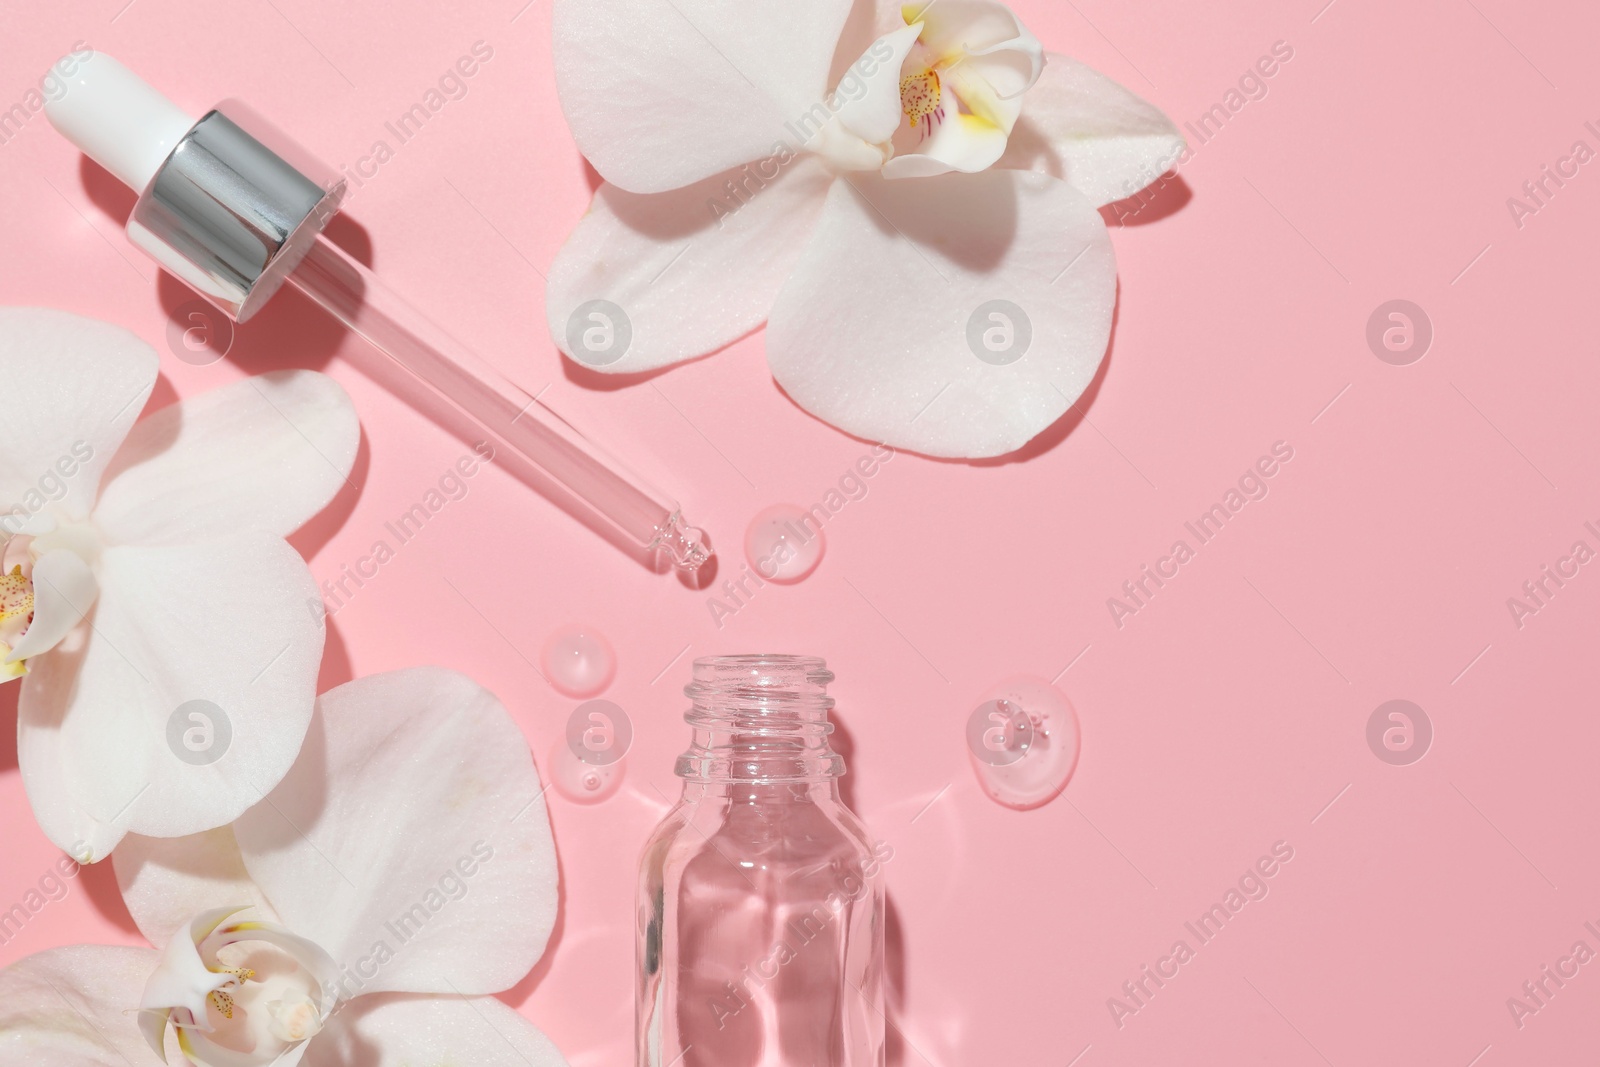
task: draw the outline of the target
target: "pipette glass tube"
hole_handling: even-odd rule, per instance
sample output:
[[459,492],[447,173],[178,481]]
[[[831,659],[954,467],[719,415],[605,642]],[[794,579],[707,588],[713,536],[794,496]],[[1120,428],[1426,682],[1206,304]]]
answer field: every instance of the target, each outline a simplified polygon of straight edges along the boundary
[[86,49],[65,57],[53,70],[67,90],[46,106],[51,123],[89,156],[141,194],[128,222],[128,237],[160,264],[237,322],[247,322],[287,281],[392,360],[446,406],[539,469],[607,522],[626,544],[665,555],[679,571],[692,576],[711,556],[702,532],[684,522],[676,503],[631,473],[547,407],[478,357],[322,234],[344,195],[344,182],[241,104],[225,103],[196,121],[111,57]]
[[638,479],[624,474],[621,466],[544,405],[461,346],[352,257],[322,235],[316,238],[288,281],[482,427],[533,462],[611,522],[633,545],[665,551],[679,568],[694,571],[706,560],[700,532],[683,525],[677,506]]

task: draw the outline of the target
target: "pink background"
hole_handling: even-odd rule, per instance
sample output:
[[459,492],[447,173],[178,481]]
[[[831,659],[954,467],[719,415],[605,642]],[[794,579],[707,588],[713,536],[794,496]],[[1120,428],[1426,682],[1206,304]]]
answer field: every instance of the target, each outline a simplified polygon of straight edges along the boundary
[[[896,854],[886,871],[896,919],[898,1064],[1565,1064],[1591,1061],[1600,1042],[1600,963],[1590,963],[1519,1030],[1505,1001],[1600,923],[1595,690],[1600,565],[1589,564],[1519,630],[1505,601],[1600,522],[1593,315],[1600,163],[1590,163],[1519,229],[1506,201],[1600,122],[1599,18],[1584,5],[1489,0],[1148,2],[1015,0],[1045,47],[1082,57],[1186,122],[1197,119],[1279,40],[1295,55],[1182,170],[1184,185],[1114,236],[1122,285],[1115,341],[1085,417],[1054,428],[1018,462],[969,465],[898,455],[830,525],[823,565],[800,586],[766,588],[718,630],[702,594],[646,571],[497,468],[482,474],[333,619],[324,682],[430,661],[465,670],[501,695],[543,766],[571,708],[528,665],[552,629],[585,620],[611,637],[621,666],[610,691],[638,729],[621,794],[590,808],[550,795],[564,883],[564,914],[546,962],[505,998],[548,1031],[577,1066],[629,1062],[632,880],[636,848],[666,806],[690,657],[763,648],[826,655],[850,740],[854,805]],[[477,40],[495,51],[471,85],[353,197],[377,269],[500,365],[675,492],[736,566],[745,523],[767,504],[816,502],[869,447],[806,416],[769,379],[759,331],[718,355],[621,388],[594,388],[559,359],[543,328],[541,275],[587,203],[591,179],[558,110],[549,57],[550,2],[318,3],[103,2],[13,6],[0,33],[0,105],[9,106],[77,39],[116,55],[196,112],[223,96],[245,98],[331,162],[351,164]],[[162,337],[184,293],[132,250],[119,230],[130,202],[37,118],[0,150],[0,300],[90,313],[136,330],[164,351],[158,402],[277,366],[321,366],[356,398],[366,438],[351,490],[297,540],[319,579],[336,577],[467,450],[345,362],[357,347],[290,296],[242,333],[226,362],[195,368],[169,355]],[[1081,716],[1084,754],[1065,795],[1029,814],[1002,809],[979,792],[962,739],[966,715],[988,686],[1018,672],[1057,678]],[[1119,630],[1105,604],[1278,440],[1295,456],[1227,528]],[[1253,903],[1119,1029],[1106,1005],[1279,840],[1295,852]],[[0,963],[73,941],[139,943],[105,866],[87,871],[0,951]],[[0,909],[18,901],[57,855],[31,822],[11,751],[0,752]],[[1431,351],[1409,367],[1380,363],[1364,340],[1369,314],[1395,297],[1421,304],[1436,330]],[[1416,701],[1434,723],[1432,750],[1410,767],[1381,763],[1364,739],[1369,714],[1395,697]]]

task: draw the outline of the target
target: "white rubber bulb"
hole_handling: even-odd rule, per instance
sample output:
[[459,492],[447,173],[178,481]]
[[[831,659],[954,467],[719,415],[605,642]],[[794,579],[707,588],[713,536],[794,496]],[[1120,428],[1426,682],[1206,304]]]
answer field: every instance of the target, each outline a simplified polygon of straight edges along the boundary
[[181,139],[197,121],[115,59],[100,52],[91,52],[85,59],[69,55],[56,70],[76,68],[66,79],[67,90],[45,106],[46,114],[52,125],[78,148],[133,189],[142,193]]

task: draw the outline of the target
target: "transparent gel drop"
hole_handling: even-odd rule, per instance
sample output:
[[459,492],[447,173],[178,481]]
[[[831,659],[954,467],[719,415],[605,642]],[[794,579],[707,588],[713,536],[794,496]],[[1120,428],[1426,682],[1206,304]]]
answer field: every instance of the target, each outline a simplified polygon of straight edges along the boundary
[[577,803],[595,803],[609,798],[618,791],[625,775],[625,761],[600,766],[587,764],[577,759],[564,739],[556,743],[550,754],[547,766],[549,778],[555,790],[568,800]]
[[967,732],[969,751],[976,760],[990,766],[1005,766],[1017,763],[1026,757],[1034,742],[1034,729],[1032,719],[1021,706],[1005,699],[993,699],[975,708],[969,718]]
[[568,720],[566,735],[568,749],[581,763],[592,766],[603,766],[616,763],[623,759],[631,745],[633,730],[630,716],[619,705],[607,700],[588,700],[574,709]]
[[824,540],[821,530],[805,510],[793,505],[779,504],[764,509],[751,520],[745,534],[745,550],[751,568],[763,578],[781,583],[798,582],[815,570],[823,554]]
[[560,628],[548,638],[541,652],[541,663],[546,678],[559,692],[574,697],[591,697],[603,691],[613,679],[616,666],[615,654],[609,642],[593,628],[574,624]]
[[1080,730],[1072,705],[1058,689],[1040,677],[1018,676],[995,685],[965,722],[966,740],[974,773],[985,793],[998,803],[1021,811],[1046,804],[1065,788],[1076,766],[1081,744]]

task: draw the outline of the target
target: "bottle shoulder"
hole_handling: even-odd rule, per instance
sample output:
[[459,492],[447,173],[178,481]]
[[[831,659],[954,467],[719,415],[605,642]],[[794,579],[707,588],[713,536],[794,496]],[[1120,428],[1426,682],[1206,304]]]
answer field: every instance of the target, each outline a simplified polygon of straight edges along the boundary
[[723,864],[771,870],[843,865],[860,866],[876,856],[875,844],[862,821],[839,800],[768,803],[731,802],[726,798],[704,798],[693,802],[681,802],[670,810],[650,835],[644,849],[645,863],[686,866],[699,855],[710,855]]

